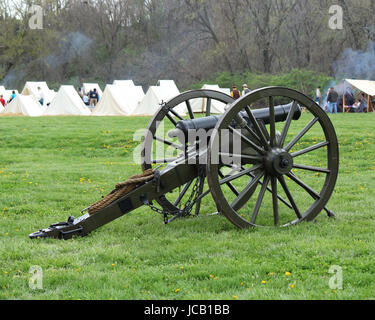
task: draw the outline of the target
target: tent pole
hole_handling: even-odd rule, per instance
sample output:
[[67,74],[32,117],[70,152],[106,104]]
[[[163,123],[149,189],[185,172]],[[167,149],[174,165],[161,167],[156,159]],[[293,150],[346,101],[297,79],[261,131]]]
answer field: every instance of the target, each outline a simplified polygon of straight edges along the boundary
[[371,97],[372,96],[368,95],[368,107],[367,112],[369,113],[372,108],[371,103]]

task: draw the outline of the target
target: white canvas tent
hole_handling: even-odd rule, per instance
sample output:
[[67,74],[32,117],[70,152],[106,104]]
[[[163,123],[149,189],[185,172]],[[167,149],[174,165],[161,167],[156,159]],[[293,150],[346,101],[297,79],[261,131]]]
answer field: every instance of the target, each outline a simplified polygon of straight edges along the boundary
[[179,91],[177,86],[175,82],[173,81],[175,80],[159,80],[157,84],[157,86],[162,87],[173,88],[177,90],[178,91]]
[[47,105],[52,102],[56,94],[56,92],[54,91],[49,89],[47,83],[45,82],[26,82],[25,86],[22,92],[20,93],[23,95],[31,95],[37,98],[39,93],[38,92],[38,87],[40,87],[42,92],[43,92],[44,98],[44,105]]
[[[179,90],[173,80],[162,80],[158,82],[159,86],[152,86],[150,87],[142,101],[138,104],[137,108],[133,111],[132,115],[147,116],[152,116],[160,109],[160,105],[162,102],[166,102],[172,98],[180,94]],[[186,115],[186,106],[182,105],[180,107],[178,106],[174,109],[181,115]]]
[[366,80],[362,80],[346,79],[345,81],[354,87],[370,96],[375,96],[375,81]]
[[61,86],[58,92],[55,97],[51,103],[46,109],[43,115],[49,116],[66,115],[75,115],[80,116],[80,115],[84,116],[91,115],[91,112],[86,105],[85,105],[73,86],[68,85]]
[[4,114],[22,114],[27,116],[31,116],[33,117],[42,115],[44,109],[40,104],[33,96],[29,95],[24,95],[20,94],[22,95],[17,95],[17,96],[12,102],[7,105],[5,109]]
[[113,83],[113,85],[117,85],[134,87],[135,85],[133,81],[134,80],[115,80]]
[[[194,113],[205,113],[206,111],[207,103],[207,99],[205,98],[201,98],[199,99],[195,99],[191,100],[191,106]],[[211,103],[211,113],[217,114],[221,114],[225,112],[225,108],[226,104],[218,101],[216,100],[212,100]],[[201,88],[207,90],[212,90],[222,92],[228,95],[230,95],[230,91],[229,87],[228,89],[221,88],[217,85],[210,85],[206,84]]]
[[93,115],[98,116],[118,116],[122,115],[127,116],[131,115],[137,106],[143,99],[145,95],[141,86],[107,85],[104,92],[102,97],[97,105],[94,110]]
[[99,98],[101,98],[103,94],[103,92],[100,87],[97,83],[84,83],[83,85],[83,89],[86,94],[88,94],[91,90],[96,89],[98,94],[99,94]]
[[[375,81],[365,80],[345,79],[345,82],[349,83],[351,86],[359,90],[367,95],[368,97],[367,101],[368,105],[368,110],[366,111],[370,112],[372,108],[372,104],[371,101],[373,96],[374,98],[375,94]],[[345,103],[345,99],[344,97],[344,101]]]

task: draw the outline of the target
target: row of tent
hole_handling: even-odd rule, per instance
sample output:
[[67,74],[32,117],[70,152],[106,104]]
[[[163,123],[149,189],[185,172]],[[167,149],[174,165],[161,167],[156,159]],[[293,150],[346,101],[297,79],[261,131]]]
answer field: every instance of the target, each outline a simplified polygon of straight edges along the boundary
[[[132,80],[117,80],[112,84],[107,85],[103,93],[98,84],[91,83],[83,84],[83,91],[88,92],[96,88],[100,98],[98,103],[93,110],[86,106],[78,93],[73,86],[67,85],[61,86],[58,92],[49,89],[45,82],[27,82],[22,92],[4,108],[0,109],[0,113],[7,114],[20,114],[28,116],[41,116],[80,115],[87,116],[91,115],[98,116],[153,116],[159,109],[161,104],[180,94],[180,92],[173,80],[160,80],[156,86],[151,86],[145,94],[141,86],[136,86]],[[203,113],[206,111],[206,99],[195,99],[190,102],[194,113]],[[213,101],[211,107],[211,112],[219,114],[224,112],[225,104],[217,101]],[[230,89],[222,89],[217,85],[204,85],[202,89],[207,89],[219,91],[230,95]],[[38,100],[38,88],[41,88],[44,98],[44,105],[42,106]],[[182,105],[175,110],[183,114],[187,113],[186,106]]]

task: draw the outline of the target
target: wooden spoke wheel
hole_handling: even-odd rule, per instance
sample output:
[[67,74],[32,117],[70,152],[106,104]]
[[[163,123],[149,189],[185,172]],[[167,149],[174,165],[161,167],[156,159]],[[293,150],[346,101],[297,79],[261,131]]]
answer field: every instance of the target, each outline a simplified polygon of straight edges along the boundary
[[[269,87],[254,91],[235,102],[219,121],[211,138],[208,150],[207,178],[210,189],[219,211],[232,223],[239,228],[263,226],[289,226],[304,221],[313,221],[322,210],[329,212],[326,206],[334,190],[338,175],[339,165],[339,147],[334,127],[326,113],[318,105],[305,95],[294,90],[281,87]],[[278,122],[275,115],[276,105],[289,105],[290,109],[284,122]],[[262,123],[253,115],[257,107],[269,109],[269,120],[267,124]],[[235,142],[224,152],[222,147],[224,140],[233,141],[235,136],[241,145],[240,150]],[[294,113],[300,107],[307,108],[298,121],[293,119]],[[225,157],[232,159],[233,163],[226,161]],[[242,115],[246,115],[246,122],[244,123]],[[225,139],[229,134],[231,139]]]
[[[228,104],[233,103],[233,98],[221,92],[210,90],[197,90],[185,92],[178,96],[163,104],[150,122],[142,143],[141,162],[143,171],[152,168],[160,168],[177,160],[183,159],[191,146],[187,144],[183,145],[178,139],[171,139],[168,135],[169,131],[175,129],[178,122],[182,120],[194,119],[199,117],[211,115],[213,107],[219,104],[223,109]],[[175,192],[159,198],[157,201],[165,210],[173,214],[180,210],[196,185],[195,181],[190,181]],[[196,206],[196,214],[198,214],[200,207],[200,202],[203,197],[209,194],[210,191],[198,190],[201,197]],[[194,111],[199,109],[199,113]],[[201,185],[204,185],[204,180]],[[205,169],[203,171],[205,176]]]

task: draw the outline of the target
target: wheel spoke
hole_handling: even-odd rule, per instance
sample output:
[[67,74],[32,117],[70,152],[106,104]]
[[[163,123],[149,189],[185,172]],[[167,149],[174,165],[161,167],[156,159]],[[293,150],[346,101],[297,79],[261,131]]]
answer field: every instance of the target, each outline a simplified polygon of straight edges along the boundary
[[319,118],[317,117],[313,119],[300,133],[286,146],[285,150],[289,152],[298,141],[315,125],[315,123],[319,121]]
[[277,179],[276,177],[272,177],[271,179],[272,191],[273,208],[274,218],[274,223],[276,227],[279,223],[279,215],[278,202],[277,183]]
[[[200,211],[201,206],[202,198],[198,198],[197,200],[196,198],[196,205],[195,212],[195,216],[198,216]],[[201,181],[200,187],[198,192],[200,192],[197,194],[201,194],[203,191],[205,180],[205,178],[204,177],[201,177],[197,179],[201,179],[204,181]]]
[[154,160],[151,162],[154,164],[164,164],[173,162],[177,160],[179,158],[168,158],[170,159]]
[[248,105],[245,109],[245,110],[248,115],[251,122],[251,123],[255,129],[256,132],[259,137],[260,141],[267,150],[269,149],[269,145],[267,140],[258,122],[254,116],[249,106]]
[[249,175],[249,173],[253,172],[263,167],[262,163],[253,167],[240,172],[240,173],[226,177],[223,178],[225,179],[220,180],[219,183],[220,185],[224,184],[228,182],[230,182],[239,178],[245,175]]
[[316,191],[311,188],[301,180],[297,178],[298,177],[293,174],[290,173],[286,175],[293,181],[301,187],[312,196],[313,199],[316,200],[320,199],[321,197]]
[[[287,206],[288,208],[293,209],[293,207],[284,199],[279,195],[278,196],[278,200]],[[272,189],[268,187],[267,188],[267,192],[268,190],[271,194],[272,193]],[[253,178],[256,177],[251,173],[249,173],[249,176]],[[259,181],[258,183],[261,185],[263,185],[263,182]]]
[[[291,173],[287,176],[296,183],[306,191],[308,192],[311,197],[315,200],[317,200],[321,199],[321,196],[315,191],[308,186],[302,181],[295,176],[295,175]],[[327,209],[327,207],[324,207],[324,210],[329,214],[331,214],[330,210]]]
[[174,115],[181,120],[184,120],[184,118],[177,113],[172,107],[169,111]]
[[288,188],[285,180],[283,176],[280,176],[278,179],[282,187],[292,206],[292,207],[296,214],[299,219],[303,218],[298,207],[294,200],[294,199],[290,192],[289,188]]
[[291,156],[294,158],[305,154],[322,148],[329,145],[329,142],[324,142],[307,148],[299,151],[297,152],[292,153]]
[[250,145],[254,150],[263,155],[266,153],[263,149],[250,140],[239,131],[234,128],[231,126],[228,127],[231,132],[236,134],[241,137],[242,140],[246,143]]
[[269,101],[270,119],[270,144],[271,148],[275,147],[276,145],[276,131],[275,114],[275,110],[273,96],[269,97]]
[[207,98],[206,112],[206,116],[210,116],[211,112],[211,106],[212,102],[211,98]]
[[298,104],[295,100],[289,113],[283,130],[279,144],[280,149],[281,148],[284,146],[286,137],[287,135],[292,121],[296,110],[298,105]]
[[200,195],[197,199],[197,201],[202,199],[208,195],[208,193],[209,195],[211,191],[209,190],[206,191]]
[[181,146],[169,141],[164,139],[157,136],[154,136],[154,140],[161,142],[169,146],[171,146],[175,148],[177,150],[184,150],[184,148],[181,144]]
[[264,175],[264,173],[262,172],[258,174],[246,187],[238,196],[235,200],[231,205],[231,207],[235,207],[245,199],[247,199],[247,197],[249,193],[254,193],[253,188],[257,188],[256,187],[259,181]]
[[191,119],[195,119],[194,112],[193,114],[193,110],[192,108],[189,100],[184,101],[186,102],[186,106],[190,117]]
[[252,215],[251,223],[254,224],[255,224],[257,218],[259,213],[260,208],[264,198],[267,187],[270,181],[270,177],[267,175],[266,175],[257,201],[254,211]]
[[190,187],[193,181],[192,179],[191,181],[190,181],[185,185],[183,189],[180,193],[178,197],[174,203],[174,207],[175,206],[177,207],[180,203],[182,199]]
[[166,115],[166,116],[174,126],[175,128],[177,125],[177,123],[169,113],[169,111]]
[[263,157],[259,156],[244,155],[232,154],[227,153],[219,152],[219,156],[228,158],[239,159],[244,159],[256,162],[261,162],[263,161]]
[[329,174],[331,171],[327,169],[316,167],[304,165],[295,164],[294,163],[293,168],[298,169],[306,170],[308,171],[324,173]]
[[[239,192],[237,190],[230,182],[227,182],[225,183],[237,197],[239,196]],[[224,178],[225,177],[223,173],[219,170],[219,174],[221,178]]]

